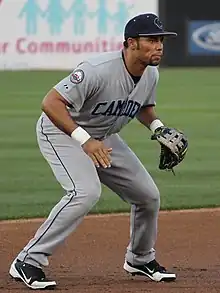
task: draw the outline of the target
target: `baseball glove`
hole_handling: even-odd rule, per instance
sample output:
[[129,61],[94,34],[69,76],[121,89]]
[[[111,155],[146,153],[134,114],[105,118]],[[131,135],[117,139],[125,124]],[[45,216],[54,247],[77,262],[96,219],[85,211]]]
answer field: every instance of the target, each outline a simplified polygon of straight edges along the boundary
[[186,137],[183,133],[178,130],[174,128],[170,128],[166,127],[162,126],[164,127],[159,127],[151,137],[152,140],[156,140],[160,143],[161,147],[159,166],[159,169],[164,170],[171,170],[174,174],[173,167],[174,167],[178,165],[185,157],[186,153],[188,149],[188,141]]

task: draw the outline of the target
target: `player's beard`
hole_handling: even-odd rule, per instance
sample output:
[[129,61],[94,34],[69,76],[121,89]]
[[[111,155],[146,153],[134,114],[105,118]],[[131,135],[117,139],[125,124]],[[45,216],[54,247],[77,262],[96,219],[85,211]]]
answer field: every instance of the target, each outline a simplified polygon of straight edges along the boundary
[[149,65],[152,66],[158,66],[160,64],[161,58],[156,59],[153,57],[151,57],[149,61]]
[[150,62],[149,65],[152,66],[157,66],[161,63],[159,62],[153,61],[155,62]]

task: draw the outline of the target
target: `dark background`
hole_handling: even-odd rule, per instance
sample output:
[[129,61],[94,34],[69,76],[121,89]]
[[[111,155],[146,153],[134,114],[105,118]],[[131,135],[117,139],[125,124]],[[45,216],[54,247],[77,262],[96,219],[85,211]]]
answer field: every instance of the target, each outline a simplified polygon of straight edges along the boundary
[[187,42],[188,42],[187,29],[187,24],[189,20],[220,20],[220,0],[207,0],[209,1],[201,0],[202,1],[194,0],[159,0],[159,14],[161,19],[164,23],[167,30],[175,31],[179,34],[177,38],[171,39],[165,42],[165,48],[164,46],[165,54],[163,60],[162,65],[167,66],[220,66],[220,56],[192,56],[188,55]]

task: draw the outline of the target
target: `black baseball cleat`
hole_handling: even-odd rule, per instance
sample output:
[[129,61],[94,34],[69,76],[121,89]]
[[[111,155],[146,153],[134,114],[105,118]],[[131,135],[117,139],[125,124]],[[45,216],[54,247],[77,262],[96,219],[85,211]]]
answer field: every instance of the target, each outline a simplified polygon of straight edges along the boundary
[[154,260],[150,262],[143,265],[139,265],[137,266],[125,261],[124,265],[123,267],[125,271],[133,275],[140,275],[149,277],[152,280],[156,282],[162,282],[160,281],[168,282],[175,281],[176,277],[176,274],[168,272],[165,268],[160,265],[156,260]]
[[53,289],[56,287],[56,283],[57,282],[46,279],[45,275],[41,268],[38,268],[32,265],[26,263],[19,260],[15,260],[11,265],[9,273],[11,277],[17,281],[23,281],[27,287],[37,290],[47,289]]

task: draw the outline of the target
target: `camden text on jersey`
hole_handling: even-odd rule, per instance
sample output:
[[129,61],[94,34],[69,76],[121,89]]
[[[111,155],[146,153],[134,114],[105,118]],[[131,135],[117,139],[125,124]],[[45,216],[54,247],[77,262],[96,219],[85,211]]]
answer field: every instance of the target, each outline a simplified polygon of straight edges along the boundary
[[116,100],[109,102],[99,102],[94,108],[92,112],[92,115],[96,115],[113,116],[127,116],[131,118],[134,118],[137,113],[140,109],[141,108],[141,104],[136,101],[130,100]]

